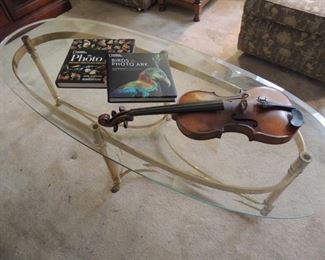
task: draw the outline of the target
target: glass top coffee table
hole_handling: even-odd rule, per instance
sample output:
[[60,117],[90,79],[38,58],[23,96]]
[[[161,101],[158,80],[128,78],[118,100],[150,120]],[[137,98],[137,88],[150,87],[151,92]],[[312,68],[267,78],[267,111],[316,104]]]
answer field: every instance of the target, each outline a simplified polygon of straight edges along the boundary
[[[8,36],[0,45],[1,69],[0,75],[1,87],[7,86],[33,110],[71,137],[103,156],[113,180],[112,192],[123,191],[123,178],[145,178],[151,180],[192,198],[216,207],[224,208],[238,213],[275,218],[295,218],[309,216],[324,207],[325,163],[325,122],[322,116],[305,103],[280,87],[255,75],[223,61],[169,41],[164,40],[112,25],[93,21],[78,19],[52,19],[38,22],[25,27]],[[179,96],[186,92],[193,90],[211,91],[223,96],[235,95],[244,90],[259,86],[266,86],[282,92],[290,99],[291,103],[303,113],[305,123],[291,141],[280,145],[272,145],[256,142],[250,142],[245,135],[237,133],[224,133],[221,139],[213,139],[202,141],[192,140],[183,135],[169,115],[161,115],[136,117],[127,129],[121,128],[115,134],[112,129],[101,127],[97,122],[99,115],[117,110],[120,104],[108,104],[106,89],[57,89],[54,82],[72,41],[77,38],[134,38],[136,45],[135,52],[154,52],[167,51],[172,72]],[[164,104],[134,103],[126,103],[126,109]]]

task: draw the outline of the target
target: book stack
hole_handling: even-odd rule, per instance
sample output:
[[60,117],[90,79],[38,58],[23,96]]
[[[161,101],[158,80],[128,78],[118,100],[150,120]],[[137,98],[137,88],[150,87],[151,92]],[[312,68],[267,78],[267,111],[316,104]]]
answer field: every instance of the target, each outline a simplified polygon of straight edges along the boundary
[[57,87],[62,88],[107,88],[108,102],[159,102],[174,101],[177,95],[169,65],[167,52],[153,53],[133,53],[135,43],[135,39],[75,39],[72,43],[67,55],[56,80]]

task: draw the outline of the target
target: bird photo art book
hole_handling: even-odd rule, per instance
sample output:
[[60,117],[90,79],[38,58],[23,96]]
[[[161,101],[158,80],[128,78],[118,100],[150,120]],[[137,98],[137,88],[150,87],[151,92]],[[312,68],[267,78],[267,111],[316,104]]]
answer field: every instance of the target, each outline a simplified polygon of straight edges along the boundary
[[173,102],[177,96],[175,86],[170,69],[169,65],[167,52],[162,52],[160,53],[112,53],[108,54],[107,63],[107,69],[109,77],[107,81],[108,99],[109,102]]
[[106,61],[107,53],[129,53],[133,52],[135,39],[74,39],[68,53],[59,73],[56,80],[56,86],[63,88],[106,88]]

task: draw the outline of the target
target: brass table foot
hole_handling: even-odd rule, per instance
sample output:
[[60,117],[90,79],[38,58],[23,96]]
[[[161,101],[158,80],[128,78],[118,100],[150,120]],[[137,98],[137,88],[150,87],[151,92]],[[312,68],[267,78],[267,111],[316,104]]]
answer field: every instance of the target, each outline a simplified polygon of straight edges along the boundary
[[114,193],[118,192],[120,189],[120,184],[116,184],[111,188],[111,192]]

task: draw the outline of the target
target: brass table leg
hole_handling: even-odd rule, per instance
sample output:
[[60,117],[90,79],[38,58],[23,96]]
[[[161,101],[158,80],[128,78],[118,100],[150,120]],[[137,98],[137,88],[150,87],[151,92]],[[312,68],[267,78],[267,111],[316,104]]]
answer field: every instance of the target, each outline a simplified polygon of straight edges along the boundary
[[100,152],[103,156],[105,162],[111,175],[112,181],[113,179],[113,185],[111,189],[111,193],[115,193],[120,190],[120,185],[121,181],[119,168],[118,164],[109,159],[108,158],[106,148],[106,143],[103,138],[98,124],[93,124],[92,123],[91,128],[93,132],[95,144],[99,147]]
[[286,176],[285,175],[281,182],[286,182],[286,185],[281,188],[270,193],[266,199],[264,201],[264,206],[260,211],[260,213],[264,216],[268,215],[273,208],[274,208],[273,204],[284,191],[294,180],[296,178],[302,173],[306,166],[310,163],[312,159],[311,155],[307,152],[304,151],[300,153],[298,157],[291,165]]
[[[26,35],[21,38],[27,51],[30,55],[33,61],[38,69],[48,88],[51,95],[55,101],[58,107],[61,103],[55,86],[52,82],[42,62],[37,53],[34,45],[30,37]],[[106,150],[106,144],[101,135],[100,130],[97,124],[94,124],[90,127],[92,128],[96,144],[97,144],[108,168],[112,178],[114,184],[111,190],[114,193],[119,191],[121,182],[120,178],[119,169],[118,165],[108,158]]]
[[60,100],[57,92],[56,89],[49,76],[45,69],[45,68],[38,55],[36,51],[35,47],[32,42],[33,41],[29,38],[30,37],[26,35],[21,38],[25,46],[33,61],[38,69],[48,88],[50,92],[50,93],[55,101],[57,106],[60,105]]

